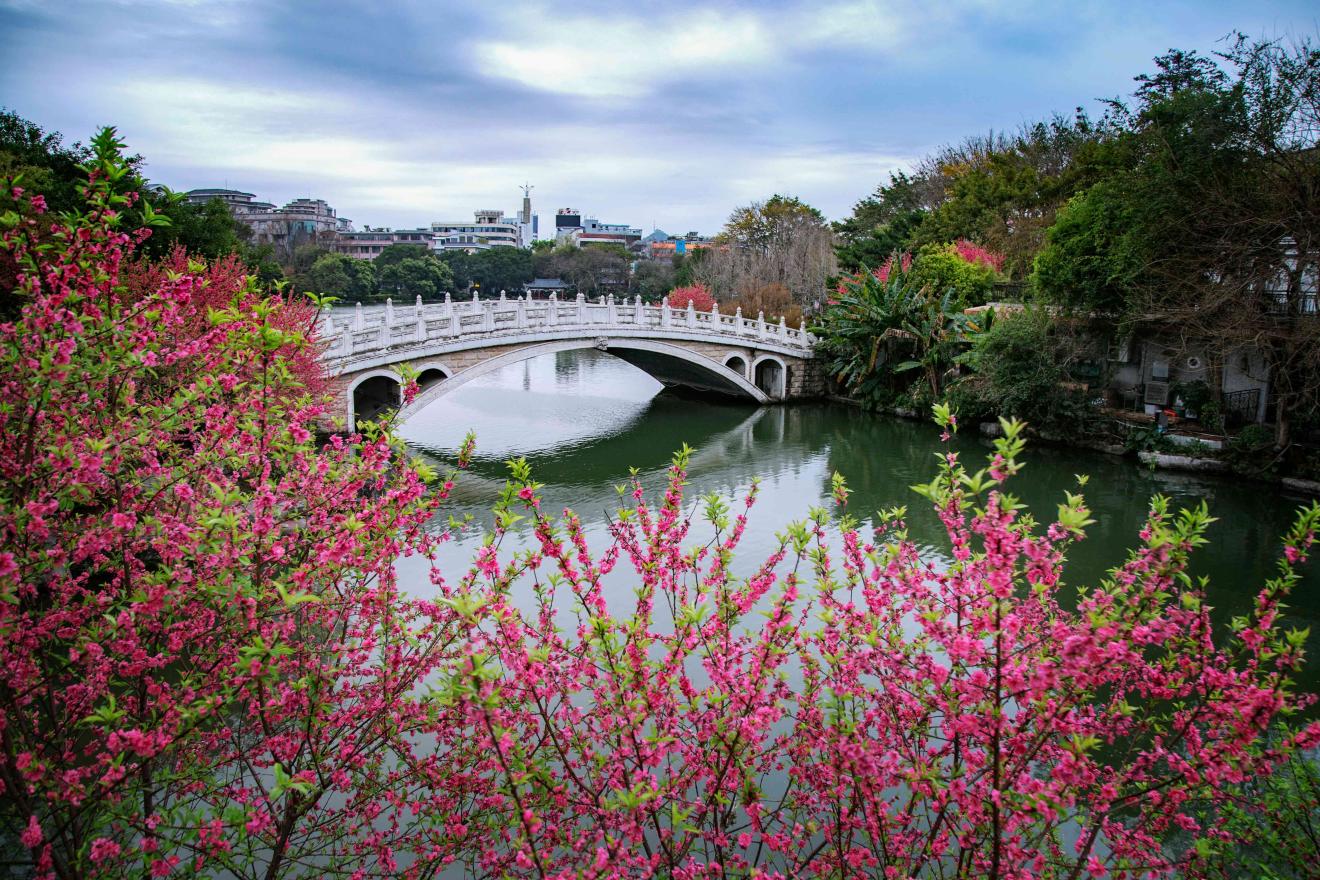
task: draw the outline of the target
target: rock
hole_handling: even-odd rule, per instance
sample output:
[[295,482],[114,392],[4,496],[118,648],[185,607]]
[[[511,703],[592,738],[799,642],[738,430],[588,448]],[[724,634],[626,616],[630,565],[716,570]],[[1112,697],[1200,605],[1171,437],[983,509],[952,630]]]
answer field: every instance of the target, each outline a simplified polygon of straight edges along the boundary
[[1215,459],[1205,459],[1179,455],[1144,451],[1139,453],[1138,457],[1143,463],[1157,467],[1171,469],[1201,472],[1223,472],[1227,470],[1227,466],[1225,462]]
[[1300,478],[1290,477],[1282,478],[1282,483],[1285,488],[1301,493],[1320,496],[1320,481],[1308,480]]

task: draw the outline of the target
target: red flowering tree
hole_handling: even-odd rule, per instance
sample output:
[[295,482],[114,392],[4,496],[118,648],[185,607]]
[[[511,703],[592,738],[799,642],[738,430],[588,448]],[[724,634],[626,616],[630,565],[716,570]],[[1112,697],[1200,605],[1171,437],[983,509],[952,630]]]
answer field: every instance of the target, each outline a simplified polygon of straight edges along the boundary
[[176,254],[163,266],[123,273],[140,236],[117,231],[120,216],[135,195],[116,192],[125,170],[118,142],[107,131],[96,137],[87,190],[88,214],[38,222],[42,198],[1,216],[4,247],[20,267],[19,316],[0,326],[0,769],[0,809],[6,862],[39,877],[216,875],[277,877],[308,870],[351,873],[366,864],[388,869],[404,856],[423,866],[449,857],[454,848],[443,830],[420,829],[401,807],[417,791],[455,817],[468,808],[460,775],[467,744],[436,735],[419,752],[410,734],[433,727],[435,709],[413,698],[421,680],[452,650],[451,613],[399,599],[391,561],[428,545],[422,525],[433,513],[422,468],[405,457],[388,432],[317,440],[330,411],[308,374],[315,362],[309,309],[260,292],[229,260],[207,266]]
[[[1175,513],[1157,499],[1134,555],[1076,601],[1060,578],[1066,550],[1092,523],[1081,495],[1068,494],[1054,523],[1037,524],[1003,487],[1020,467],[1021,424],[1007,423],[986,468],[969,473],[951,453],[936,480],[919,489],[939,511],[952,547],[952,563],[940,569],[923,559],[904,531],[902,510],[887,512],[874,538],[843,516],[841,547],[830,548],[830,516],[822,509],[785,531],[775,552],[751,578],[733,577],[729,565],[748,520],[712,496],[703,507],[714,537],[688,544],[693,519],[682,496],[687,453],[677,456],[663,500],[653,508],[635,483],[631,503],[615,516],[610,547],[591,553],[577,517],[544,517],[526,466],[518,463],[497,522],[530,515],[539,547],[501,559],[499,527],[467,577],[446,594],[469,622],[466,657],[454,668],[444,701],[464,707],[471,735],[485,753],[487,845],[474,864],[484,876],[696,877],[731,873],[770,877],[1143,877],[1190,869],[1215,848],[1233,844],[1217,811],[1234,783],[1268,772],[1283,753],[1317,741],[1316,724],[1267,744],[1267,727],[1311,702],[1290,690],[1305,634],[1280,629],[1279,612],[1320,524],[1320,505],[1305,509],[1286,541],[1277,576],[1262,588],[1253,611],[1222,644],[1213,635],[1203,584],[1185,574],[1209,520],[1204,507]],[[620,566],[637,580],[631,611],[611,610],[601,579]],[[510,598],[529,580],[540,610],[524,614]],[[836,479],[835,500],[846,502],[847,488]],[[1196,846],[1170,847],[1181,834]]]
[[[127,263],[121,276],[126,296],[130,301],[148,299],[159,294],[172,280],[192,273],[201,275],[201,282],[193,292],[177,326],[171,326],[168,332],[178,336],[180,340],[199,337],[211,329],[210,314],[230,307],[236,297],[251,296],[248,267],[233,253],[205,263],[191,259],[182,246],[175,245],[165,257],[157,261],[140,258]],[[279,356],[294,375],[302,392],[314,395],[329,388],[315,345],[285,345],[279,351]],[[306,335],[318,315],[316,305],[307,297],[281,296],[280,308],[271,312],[268,320],[278,331]]]
[[687,309],[690,303],[698,312],[709,312],[715,304],[714,300],[709,288],[701,284],[695,284],[687,286],[678,287],[671,291],[668,297],[669,305],[675,309]]

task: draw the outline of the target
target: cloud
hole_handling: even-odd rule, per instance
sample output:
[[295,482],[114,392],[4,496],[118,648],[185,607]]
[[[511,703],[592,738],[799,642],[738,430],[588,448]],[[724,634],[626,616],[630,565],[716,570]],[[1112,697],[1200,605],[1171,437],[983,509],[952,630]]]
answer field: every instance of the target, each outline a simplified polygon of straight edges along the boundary
[[504,22],[512,32],[509,36],[477,42],[473,54],[490,62],[484,69],[494,77],[504,77],[531,88],[588,98],[646,96],[663,83],[699,72],[711,73],[766,64],[772,57],[773,41],[763,21],[753,13],[703,10],[665,20],[659,16],[639,15],[635,10],[599,18],[581,13],[553,14],[536,18],[535,36],[529,32],[529,20],[521,15],[507,17]]
[[745,9],[698,8],[666,15],[662,7],[617,7],[606,13],[545,8],[530,17],[522,8],[498,18],[500,36],[477,43],[473,56],[489,62],[483,69],[533,89],[588,98],[645,98],[661,92],[672,83],[694,79],[718,82],[722,77],[761,71],[767,73],[796,59],[801,53],[824,48],[856,47],[885,48],[898,45],[900,14],[875,0],[816,3],[775,13]]
[[356,221],[402,226],[468,216],[475,207],[517,205],[517,185],[529,179],[542,217],[559,207],[575,206],[609,221],[713,232],[736,206],[780,192],[798,195],[836,218],[896,168],[945,141],[1046,116],[1128,88],[1146,60],[1173,45],[1205,49],[1230,28],[1277,33],[1293,23],[1313,31],[1313,14],[1301,0],[1282,0],[1267,11],[1246,0],[1061,5],[963,0],[932,4],[909,0],[764,0],[757,2],[674,0],[658,5],[621,5],[612,0],[475,2],[365,4],[356,0],[73,0],[0,0],[0,93],[9,107],[75,140],[104,124],[117,124],[154,179],[176,188],[230,184],[276,202],[299,196],[322,197]]

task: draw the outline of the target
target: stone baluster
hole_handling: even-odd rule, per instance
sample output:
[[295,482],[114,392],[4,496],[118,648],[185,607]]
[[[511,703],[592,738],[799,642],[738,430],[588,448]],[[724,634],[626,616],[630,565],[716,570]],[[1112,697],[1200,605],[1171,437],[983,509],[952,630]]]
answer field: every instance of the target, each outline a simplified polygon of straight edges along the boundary
[[787,339],[787,327],[785,318],[781,315],[779,320],[778,331],[778,335],[783,339]]
[[758,339],[764,339],[766,336],[766,324],[763,310],[758,312],[758,316],[756,328],[756,335]]
[[[456,329],[457,321],[453,313],[453,305],[450,293],[446,292],[444,301],[441,307],[441,317],[447,320],[446,331],[447,335],[455,335]],[[420,320],[422,313],[420,303],[417,307],[416,315]]]
[[394,325],[394,309],[391,297],[386,299],[384,312],[385,316],[385,323],[387,327]]
[[516,304],[516,326],[520,329],[528,327],[527,310],[527,303],[524,297],[515,300]]
[[355,310],[353,322],[353,330],[361,330],[365,328],[365,319],[362,304],[359,302],[355,304]]
[[487,332],[492,332],[495,328],[495,302],[492,300],[487,300],[483,302],[484,309],[483,324],[483,330]]
[[718,304],[717,302],[713,301],[710,313],[711,332],[719,332],[720,328],[720,314]]
[[557,323],[558,317],[558,306],[557,293],[551,292],[548,302],[548,321],[549,325],[553,326]]
[[661,306],[661,327],[670,327],[672,316],[668,297],[667,296],[663,298]]
[[580,292],[576,295],[577,317],[577,322],[580,326],[586,323],[586,302],[584,294]]
[[689,300],[687,310],[686,321],[688,328],[695,328],[697,324],[695,305],[693,301]]
[[427,331],[425,319],[419,313],[415,319],[415,339],[416,343],[420,344],[425,342],[427,338]]
[[618,320],[617,307],[612,293],[606,297],[607,308],[606,309],[607,323],[610,327],[616,325]]
[[506,291],[503,289],[501,289],[499,299],[501,303],[506,302]]
[[[420,318],[422,317],[423,309],[423,304],[421,295],[420,294],[415,297],[415,317]],[[449,293],[446,291],[446,303],[449,303]]]
[[743,333],[743,318],[741,306],[740,305],[736,307],[735,314],[735,323],[734,321],[735,334],[740,335]]
[[645,318],[644,307],[641,296],[637,295],[634,299],[634,323],[639,327],[643,325]]

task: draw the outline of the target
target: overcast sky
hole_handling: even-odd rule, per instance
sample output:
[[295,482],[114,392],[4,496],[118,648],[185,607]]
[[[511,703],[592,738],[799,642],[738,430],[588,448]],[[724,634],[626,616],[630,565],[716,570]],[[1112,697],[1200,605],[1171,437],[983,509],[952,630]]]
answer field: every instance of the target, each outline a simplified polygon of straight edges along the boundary
[[777,192],[797,195],[838,219],[888,175],[939,144],[973,133],[1004,129],[1131,90],[1131,79],[1171,46],[1209,51],[1232,29],[1273,37],[1316,33],[1318,16],[1311,2],[1029,2],[862,0],[742,3],[700,2],[377,2],[373,0],[0,0],[0,103],[73,141],[111,123],[146,160],[148,176],[177,190],[227,185],[278,203],[300,196],[322,197],[355,223],[401,227],[469,217],[475,208],[517,209],[521,183],[530,182],[543,230],[557,208],[575,207],[602,220],[670,231],[717,231],[732,208]]

